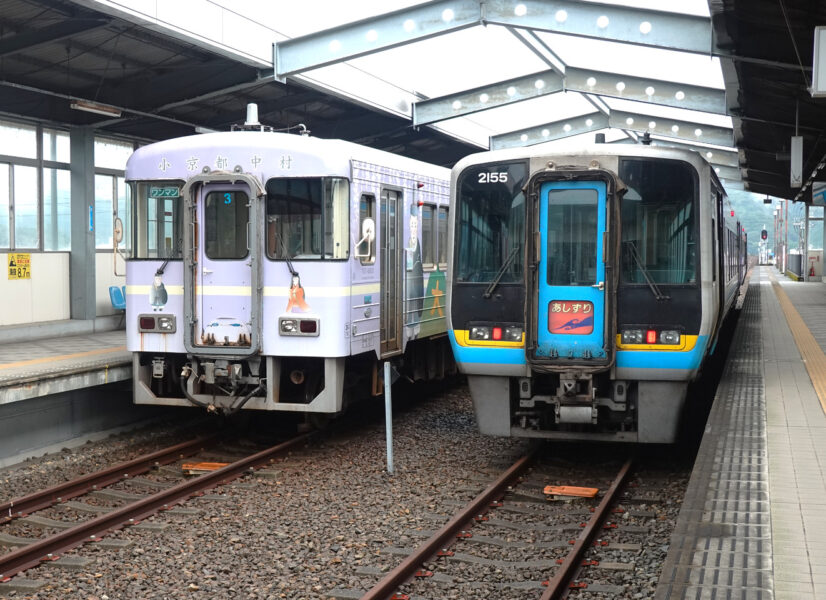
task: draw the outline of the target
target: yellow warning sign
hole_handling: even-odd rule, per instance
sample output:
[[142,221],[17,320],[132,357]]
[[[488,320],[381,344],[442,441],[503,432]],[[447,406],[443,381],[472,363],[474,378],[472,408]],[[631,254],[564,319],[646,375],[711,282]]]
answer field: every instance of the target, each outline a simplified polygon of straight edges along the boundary
[[31,254],[27,253],[10,253],[8,256],[8,280],[21,279],[31,279]]

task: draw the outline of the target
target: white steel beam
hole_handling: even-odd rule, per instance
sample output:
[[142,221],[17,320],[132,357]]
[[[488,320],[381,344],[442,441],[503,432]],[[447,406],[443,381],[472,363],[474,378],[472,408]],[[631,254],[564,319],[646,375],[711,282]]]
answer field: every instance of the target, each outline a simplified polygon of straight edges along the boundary
[[494,149],[529,145],[557,139],[608,127],[641,133],[649,132],[661,136],[685,141],[691,143],[699,142],[724,146],[733,146],[732,130],[725,128],[691,122],[613,110],[609,116],[598,113],[592,113],[490,137],[490,148]]
[[698,142],[723,146],[733,146],[734,142],[732,129],[693,122],[648,115],[631,113],[623,111],[612,110],[609,121],[611,127],[633,130],[642,133],[647,132],[665,137],[678,139],[691,142]]
[[599,112],[592,113],[512,132],[490,137],[490,150],[532,145],[608,128],[609,124],[609,117]]
[[494,84],[414,103],[412,116],[414,126],[424,125],[489,109],[525,100],[559,92],[564,89],[563,78],[556,72],[549,70]]
[[[724,90],[584,69],[568,66],[563,77],[553,71],[547,71],[511,80],[414,103],[413,118],[414,126],[429,124],[539,96],[566,90],[601,97],[609,97],[650,103],[717,114],[726,114],[726,99]],[[510,94],[502,93],[508,89]]]
[[693,150],[699,153],[712,164],[740,169],[739,157],[739,153],[736,149],[728,150],[724,150],[717,148],[711,148],[675,141],[652,138],[652,144],[658,146],[673,147]]
[[283,81],[288,76],[479,24],[495,24],[660,48],[708,54],[713,51],[710,18],[661,11],[574,0],[450,0],[435,1],[276,43],[273,49],[273,61],[276,79]]
[[562,34],[705,54],[713,52],[711,18],[648,9],[634,8],[611,4],[573,0],[486,0],[484,4],[484,22],[519,27]]

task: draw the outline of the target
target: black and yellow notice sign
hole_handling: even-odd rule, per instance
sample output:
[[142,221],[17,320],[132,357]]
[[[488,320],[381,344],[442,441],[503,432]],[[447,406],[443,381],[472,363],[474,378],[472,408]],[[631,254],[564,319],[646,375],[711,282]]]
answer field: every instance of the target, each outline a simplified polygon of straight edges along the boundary
[[10,253],[8,256],[8,280],[23,279],[31,279],[31,254],[27,253]]

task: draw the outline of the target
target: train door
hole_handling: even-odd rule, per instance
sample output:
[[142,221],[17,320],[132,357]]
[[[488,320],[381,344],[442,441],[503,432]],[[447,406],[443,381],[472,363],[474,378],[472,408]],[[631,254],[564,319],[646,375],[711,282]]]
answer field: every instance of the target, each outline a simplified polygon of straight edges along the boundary
[[605,327],[606,303],[606,275],[605,264],[607,248],[606,221],[606,182],[597,180],[547,181],[540,185],[538,219],[538,243],[539,261],[536,278],[534,323],[536,327],[532,359],[542,362],[570,361],[599,363],[606,359],[612,347]]
[[260,302],[257,296],[258,278],[256,271],[258,263],[256,225],[255,195],[250,193],[250,187],[247,183],[209,182],[190,188],[189,208],[192,221],[185,237],[190,263],[191,275],[186,282],[185,296],[191,316],[191,338],[186,340],[189,350],[201,353],[219,353],[232,346],[234,353],[251,354],[257,350],[258,340],[257,331]]
[[401,213],[402,209],[401,192],[386,189],[381,192],[380,207],[380,252],[381,322],[380,327],[382,356],[392,355],[401,351],[401,312],[402,294],[401,277],[402,251]]

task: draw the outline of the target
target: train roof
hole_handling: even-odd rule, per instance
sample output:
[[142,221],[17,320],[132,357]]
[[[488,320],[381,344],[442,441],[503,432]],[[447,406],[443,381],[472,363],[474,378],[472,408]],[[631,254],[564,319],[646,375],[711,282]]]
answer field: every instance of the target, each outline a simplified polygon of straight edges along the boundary
[[313,136],[263,131],[235,131],[202,134],[169,139],[141,147],[132,154],[127,163],[126,179],[186,179],[201,172],[206,166],[213,170],[232,170],[237,166],[264,179],[276,176],[282,177],[349,175],[351,159],[447,181],[449,177],[450,169],[342,140],[317,138]]
[[[561,148],[558,143],[551,143],[482,152],[469,155],[457,162],[453,169],[454,175],[469,166],[481,163],[546,157],[549,159],[579,156],[584,157],[613,156],[636,157],[655,157],[686,161],[698,168],[709,164],[699,152],[692,150],[671,147],[640,144],[619,144],[597,143],[584,144]],[[711,169],[712,177],[717,181],[718,187],[723,188],[713,169]]]

